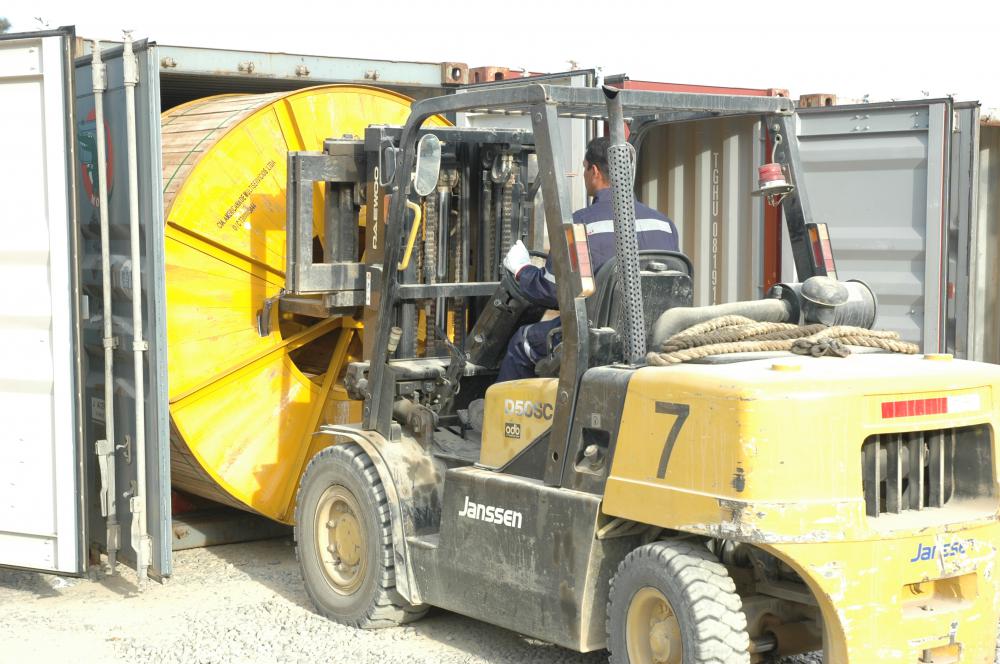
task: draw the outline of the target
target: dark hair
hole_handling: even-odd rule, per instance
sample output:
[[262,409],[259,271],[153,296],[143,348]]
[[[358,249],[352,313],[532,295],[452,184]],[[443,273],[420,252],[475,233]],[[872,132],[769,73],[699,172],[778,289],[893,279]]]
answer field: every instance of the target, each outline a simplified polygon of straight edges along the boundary
[[584,159],[590,165],[595,165],[600,171],[605,178],[609,177],[608,151],[610,144],[609,137],[601,137],[593,138],[588,144],[585,153]]

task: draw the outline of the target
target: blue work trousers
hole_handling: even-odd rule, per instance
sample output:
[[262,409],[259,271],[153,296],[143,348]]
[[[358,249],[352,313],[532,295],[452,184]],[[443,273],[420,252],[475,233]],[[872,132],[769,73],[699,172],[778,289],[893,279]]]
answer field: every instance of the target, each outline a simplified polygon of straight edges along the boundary
[[[517,329],[508,344],[507,353],[502,362],[497,380],[499,382],[524,378],[535,377],[535,363],[549,354],[548,341],[548,335],[551,330],[561,326],[560,318],[556,318],[523,326]],[[552,342],[553,347],[560,341],[561,335],[556,333]]]

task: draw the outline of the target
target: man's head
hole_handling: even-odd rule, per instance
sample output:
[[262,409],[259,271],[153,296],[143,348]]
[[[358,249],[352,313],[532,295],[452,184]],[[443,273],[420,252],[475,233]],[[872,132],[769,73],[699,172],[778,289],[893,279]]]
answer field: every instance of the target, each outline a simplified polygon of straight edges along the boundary
[[600,190],[610,186],[608,159],[608,149],[611,141],[606,137],[597,137],[590,141],[587,146],[583,163],[584,169],[584,181],[588,196],[593,196]]

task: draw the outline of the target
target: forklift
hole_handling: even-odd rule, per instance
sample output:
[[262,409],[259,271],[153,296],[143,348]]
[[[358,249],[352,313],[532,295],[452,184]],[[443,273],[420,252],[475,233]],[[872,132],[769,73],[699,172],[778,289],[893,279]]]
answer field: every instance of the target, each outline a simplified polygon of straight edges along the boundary
[[[361,422],[322,426],[297,492],[294,535],[306,589],[318,612],[342,624],[371,629],[414,621],[436,606],[580,652],[608,649],[613,664],[750,663],[821,649],[828,664],[883,662],[993,663],[1000,610],[998,471],[995,435],[1000,368],[941,355],[903,354],[847,345],[846,357],[798,355],[783,351],[714,354],[664,367],[650,361],[674,334],[725,315],[820,326],[875,325],[875,297],[864,283],[838,280],[825,225],[815,222],[802,179],[793,104],[789,99],[567,87],[531,84],[418,100],[404,127],[369,126],[364,137],[331,137],[322,153],[289,152],[287,280],[281,311],[313,316],[351,316],[364,327],[363,358],[350,364],[342,381],[351,398],[363,403]],[[775,163],[761,170],[761,194],[782,206],[800,283],[779,284],[761,301],[692,307],[692,264],[682,253],[637,251],[632,178],[645,131],[662,123],[748,114],[762,118],[777,144]],[[567,167],[561,156],[560,118],[607,122],[617,255],[594,273],[584,228],[572,222]],[[546,235],[558,293],[561,330],[533,378],[494,383],[513,331],[547,314],[526,297],[500,263],[510,243],[523,239],[540,261]],[[532,130],[423,127],[428,118],[472,111],[528,116]],[[313,255],[314,213],[322,216],[327,248],[322,257]],[[325,188],[324,210],[314,211],[315,187]]]

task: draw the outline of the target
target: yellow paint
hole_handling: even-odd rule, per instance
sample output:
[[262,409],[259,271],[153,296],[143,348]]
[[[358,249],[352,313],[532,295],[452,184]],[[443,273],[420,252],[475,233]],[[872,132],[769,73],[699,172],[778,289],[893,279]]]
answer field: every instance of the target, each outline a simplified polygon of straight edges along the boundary
[[[906,356],[857,354],[847,358],[802,358],[788,361],[800,367],[796,372],[773,371],[769,360],[720,365],[688,365],[640,368],[631,380],[603,507],[606,514],[678,530],[753,543],[773,553],[800,573],[819,600],[827,629],[826,662],[916,662],[925,648],[947,655],[952,639],[961,644],[962,662],[992,663],[1000,604],[998,499],[1000,467],[994,469],[994,496],[973,501],[953,502],[944,508],[870,518],[866,515],[862,487],[861,445],[869,435],[997,423],[999,406],[992,397],[1000,381],[999,367],[956,360],[943,364]],[[881,402],[978,394],[979,409],[966,412],[882,419]],[[657,477],[668,437],[678,420],[677,407],[656,407],[657,402],[689,406],[662,477]],[[938,554],[958,541],[965,552],[912,563],[919,546],[936,546]],[[914,610],[913,584],[924,583],[922,593],[939,596],[930,610]]]
[[487,389],[485,400],[484,427],[480,457],[480,464],[487,467],[500,468],[551,427],[558,379],[554,378],[530,378],[496,384]]
[[[368,124],[403,125],[409,114],[409,99],[390,92],[358,86],[322,86],[285,94],[227,95],[198,100],[167,111],[162,117],[163,130],[169,402],[174,431],[209,478],[247,508],[289,523],[295,487],[313,446],[317,424],[360,421],[361,409],[336,382],[356,353],[358,323],[349,319],[312,323],[307,319],[281,318],[276,305],[272,309],[270,335],[259,337],[256,317],[267,299],[276,297],[285,284],[285,201],[287,154],[288,150],[322,150],[324,139],[351,134],[361,138]],[[295,364],[293,352],[305,352],[304,345],[331,353],[325,374],[307,375]],[[315,232],[322,239],[323,187],[314,188]],[[433,117],[427,124],[442,127],[447,121]]]

